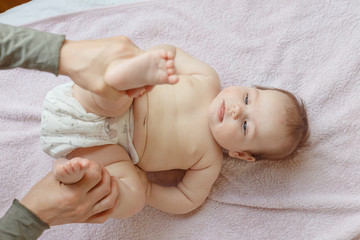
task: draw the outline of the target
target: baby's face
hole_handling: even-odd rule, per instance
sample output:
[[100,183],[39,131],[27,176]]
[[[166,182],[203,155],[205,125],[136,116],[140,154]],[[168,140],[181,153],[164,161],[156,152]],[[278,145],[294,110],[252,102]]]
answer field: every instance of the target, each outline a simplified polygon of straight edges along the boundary
[[285,107],[290,101],[289,97],[280,92],[272,90],[261,90],[250,87],[231,86],[220,92],[210,105],[208,111],[208,118],[211,131],[215,139],[219,145],[230,152],[240,152],[259,153],[271,149],[277,149],[285,144],[288,139],[286,134],[286,130],[284,126],[285,122]]

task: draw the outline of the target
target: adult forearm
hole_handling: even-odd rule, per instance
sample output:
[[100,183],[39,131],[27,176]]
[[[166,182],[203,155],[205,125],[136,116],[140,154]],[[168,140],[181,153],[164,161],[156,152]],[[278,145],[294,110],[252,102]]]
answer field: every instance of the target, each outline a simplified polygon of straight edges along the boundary
[[29,239],[27,240],[37,239],[45,230],[49,228],[48,224],[45,223],[34,214],[16,200],[15,199],[11,207],[6,213],[0,220],[0,239],[14,240]]
[[0,24],[0,69],[7,69],[19,67],[29,69],[33,69],[58,74],[58,70],[60,51],[62,45],[65,39],[64,35],[58,35],[26,28],[15,27],[8,25]]

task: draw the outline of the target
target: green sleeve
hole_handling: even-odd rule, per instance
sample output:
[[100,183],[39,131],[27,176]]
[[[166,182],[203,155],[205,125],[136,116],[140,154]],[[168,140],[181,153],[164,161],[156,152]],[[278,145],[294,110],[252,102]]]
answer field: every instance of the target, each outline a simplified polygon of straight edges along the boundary
[[0,239],[13,240],[20,240],[24,239],[29,240],[37,239],[46,229],[49,229],[49,225],[44,222],[33,213],[24,206],[17,200],[15,199],[11,207],[0,220]]
[[11,25],[0,24],[0,69],[7,69],[19,67],[29,69],[35,69],[40,71],[44,71],[52,73],[56,75],[58,74],[58,67],[59,63],[60,49],[65,39],[65,36],[53,34],[51,33],[38,31],[33,29],[10,26]]

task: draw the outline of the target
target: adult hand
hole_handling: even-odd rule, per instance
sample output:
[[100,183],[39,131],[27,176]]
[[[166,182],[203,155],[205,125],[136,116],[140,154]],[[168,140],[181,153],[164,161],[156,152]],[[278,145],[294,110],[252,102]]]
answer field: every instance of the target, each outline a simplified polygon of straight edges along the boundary
[[75,41],[65,40],[60,52],[59,73],[60,74],[69,76],[76,84],[85,89],[111,101],[116,101],[119,96],[119,91],[108,85],[104,77],[109,67],[117,67],[110,64],[119,60],[122,61],[138,55],[142,52],[133,42],[126,37],[119,36],[106,39],[88,40]]
[[[70,77],[74,82],[82,88],[96,94],[104,100],[113,103],[119,101],[123,95],[118,87],[121,81],[121,75],[119,78],[117,73],[122,69],[121,65],[128,60],[145,52],[134,44],[130,39],[124,36],[119,36],[105,39],[75,41],[65,40],[65,41],[60,51],[59,74],[66,75]],[[136,87],[131,89],[126,89],[125,92],[129,97],[138,97],[147,92],[151,91],[155,84],[174,84],[179,79],[175,78],[172,82],[165,81],[152,83],[148,85]],[[167,46],[162,52],[163,58],[168,58],[173,59],[175,55],[175,47],[171,47]],[[156,49],[160,50],[162,45],[157,48],[151,48],[152,50]]]
[[84,176],[78,183],[67,185],[63,184],[56,180],[52,172],[48,174],[36,184],[32,188],[20,202],[29,209],[50,226],[71,223],[102,223],[106,221],[114,210],[117,204],[119,191],[117,183],[114,177],[111,177],[107,170],[95,162],[90,161],[89,167],[86,171]]

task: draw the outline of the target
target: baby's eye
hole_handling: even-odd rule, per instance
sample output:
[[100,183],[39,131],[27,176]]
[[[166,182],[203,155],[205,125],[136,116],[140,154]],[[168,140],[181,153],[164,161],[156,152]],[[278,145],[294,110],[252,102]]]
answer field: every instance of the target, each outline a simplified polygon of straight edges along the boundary
[[246,135],[247,131],[247,121],[244,121],[243,126],[244,135]]
[[247,106],[248,104],[248,94],[247,94],[244,101]]

